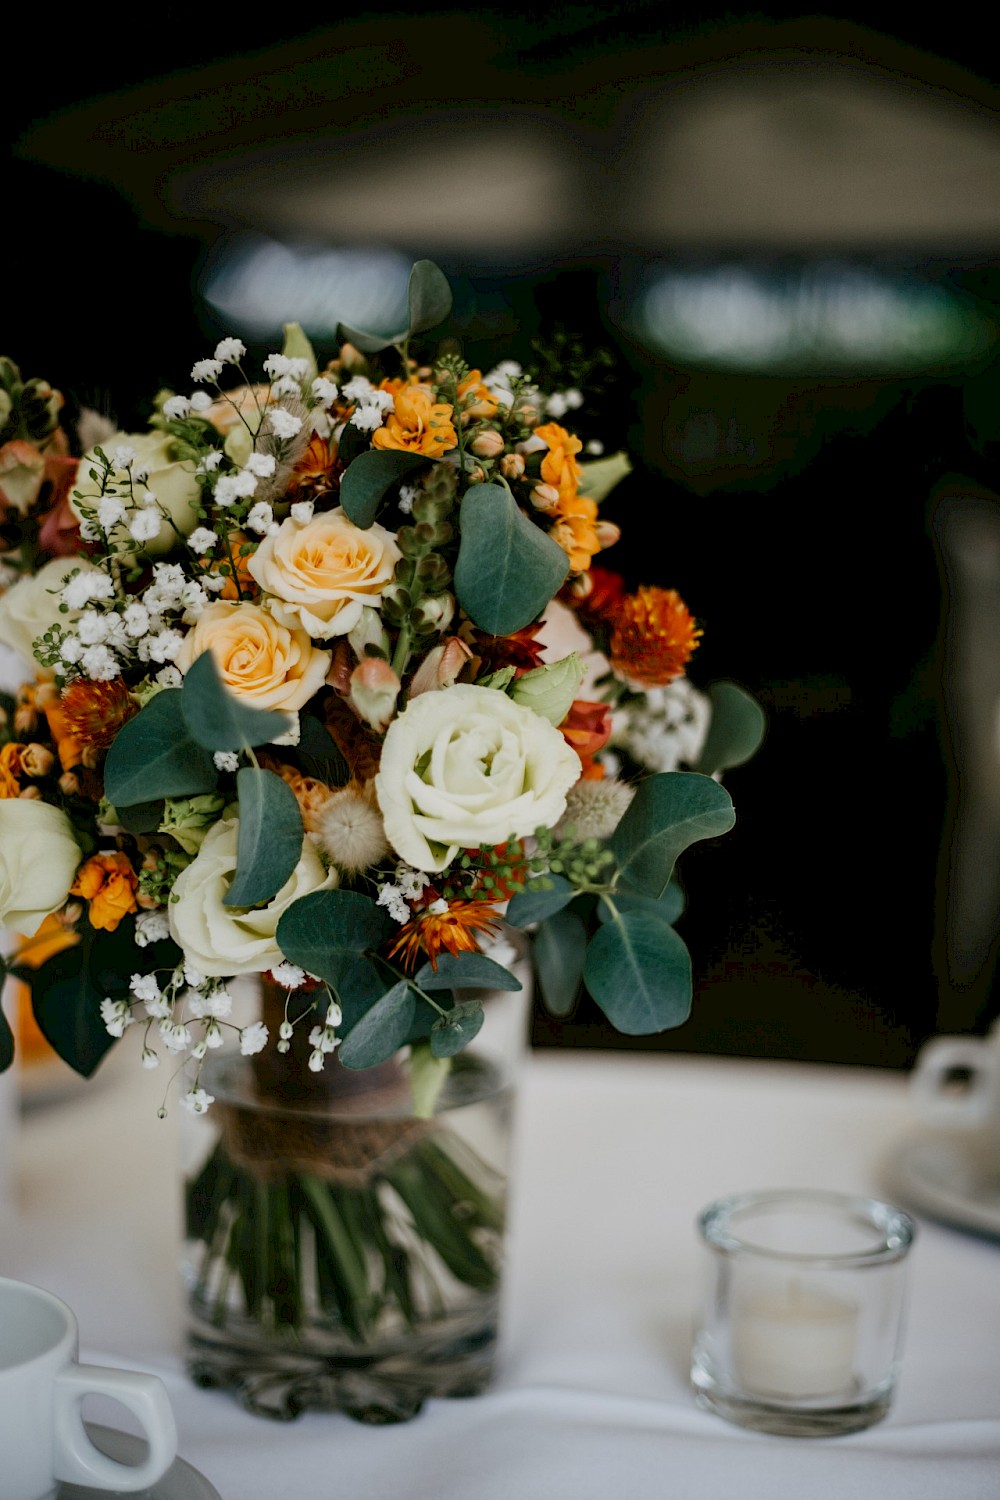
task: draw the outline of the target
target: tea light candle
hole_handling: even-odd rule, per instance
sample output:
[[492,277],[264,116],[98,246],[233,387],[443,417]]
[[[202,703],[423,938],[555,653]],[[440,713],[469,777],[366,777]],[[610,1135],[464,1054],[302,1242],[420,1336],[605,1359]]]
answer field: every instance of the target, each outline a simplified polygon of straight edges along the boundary
[[733,1366],[743,1387],[763,1395],[789,1399],[818,1397],[849,1388],[854,1374],[860,1308],[855,1303],[794,1281],[747,1292],[733,1308],[731,1333]]

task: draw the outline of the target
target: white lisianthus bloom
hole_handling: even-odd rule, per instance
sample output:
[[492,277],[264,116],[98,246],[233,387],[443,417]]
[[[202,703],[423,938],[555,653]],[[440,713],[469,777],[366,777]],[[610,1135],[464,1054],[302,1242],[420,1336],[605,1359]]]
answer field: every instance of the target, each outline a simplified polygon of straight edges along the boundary
[[340,506],[303,524],[291,517],[282,522],[276,533],[265,537],[247,563],[247,570],[268,596],[266,605],[275,618],[290,628],[304,628],[314,640],[347,635],[358,624],[365,606],[378,607],[384,590],[393,582],[396,564],[402,555],[392,534],[376,523],[365,530],[355,525]]
[[[98,568],[78,557],[59,557],[45,564],[36,572],[22,577],[5,591],[0,591],[0,641],[12,648],[27,666],[36,666],[31,643],[57,622],[67,625],[79,616],[80,609],[71,607],[68,613],[60,613],[61,593],[70,574],[78,571],[82,579],[93,577],[95,582],[106,577]],[[77,593],[90,597],[82,583]]]
[[59,909],[65,902],[83,856],[74,836],[71,823],[63,811],[39,799],[0,798],[0,926],[28,937],[34,936],[46,916]]
[[564,812],[567,791],[581,776],[581,760],[556,728],[532,710],[517,704],[498,690],[456,683],[447,689],[418,695],[388,726],[375,785],[387,838],[400,857],[418,870],[442,871],[463,848],[494,846],[511,838],[529,836],[540,826],[553,826]]
[[184,952],[186,960],[195,964],[205,975],[214,976],[265,972],[280,964],[284,957],[274,937],[282,912],[300,898],[316,890],[332,889],[339,883],[336,869],[327,870],[311,841],[304,840],[300,860],[288,880],[267,905],[247,910],[223,905],[236,869],[239,819],[223,819],[210,828],[195,859],[176,877],[169,909],[171,935]]
[[[192,462],[174,459],[174,438],[168,433],[154,430],[138,434],[117,434],[104,445],[104,450],[115,456],[115,445],[133,451],[132,477],[143,471],[158,501],[157,516],[165,511],[173,524],[164,521],[158,535],[136,537],[146,554],[159,554],[169,550],[178,542],[177,532],[186,537],[197,523],[194,505],[199,501],[200,491]],[[76,515],[81,518],[80,503],[96,509],[101,499],[99,484],[90,478],[91,469],[101,474],[103,466],[95,453],[87,453],[80,461],[70,505]],[[129,500],[129,474],[125,467],[112,470],[111,480],[117,494],[129,507],[129,519],[144,508],[147,491],[137,483]],[[127,530],[112,532],[113,540],[124,541]]]

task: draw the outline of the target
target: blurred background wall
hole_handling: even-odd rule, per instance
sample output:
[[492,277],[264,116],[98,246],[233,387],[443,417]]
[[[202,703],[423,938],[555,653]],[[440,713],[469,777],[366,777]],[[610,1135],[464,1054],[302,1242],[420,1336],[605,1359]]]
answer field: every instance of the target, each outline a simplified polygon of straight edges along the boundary
[[[779,17],[636,4],[364,10],[309,30],[274,13],[200,15],[168,4],[142,24],[129,14],[63,15],[12,83],[11,156],[4,170],[6,288],[0,346],[25,370],[134,427],[159,386],[186,387],[190,365],[231,332],[261,355],[280,345],[282,322],[296,320],[331,353],[338,320],[391,328],[413,258],[435,258],[456,289],[455,329],[472,364],[510,356],[542,371],[570,357],[587,400],[574,417],[582,435],[631,452],[635,470],[604,507],[625,534],[606,562],[635,582],[676,587],[705,627],[692,678],[735,678],[765,704],[770,733],[758,758],[728,775],[739,824],[718,846],[688,851],[684,931],[697,971],[695,1011],[686,1026],[641,1045],[906,1067],[931,1031],[984,1029],[1000,1009],[995,972],[1000,906],[1000,379],[1000,81],[986,19],[837,14]],[[570,1019],[535,1019],[536,1044],[625,1045],[586,1003]]]

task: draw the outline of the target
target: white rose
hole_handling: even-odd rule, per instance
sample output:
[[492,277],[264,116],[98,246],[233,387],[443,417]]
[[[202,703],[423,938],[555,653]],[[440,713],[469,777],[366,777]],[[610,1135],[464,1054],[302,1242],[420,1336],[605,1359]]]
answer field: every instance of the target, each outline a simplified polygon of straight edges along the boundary
[[69,575],[76,571],[96,574],[99,570],[81,557],[59,557],[48,562],[35,573],[23,577],[0,595],[0,641],[10,646],[24,662],[33,667],[37,667],[32,650],[32,642],[57,622],[69,623],[78,616],[79,610],[60,614],[60,593]]
[[276,618],[290,628],[303,628],[314,638],[325,639],[350,633],[360,621],[365,606],[375,607],[394,578],[395,566],[402,555],[392,534],[376,523],[364,530],[353,523],[340,506],[301,525],[291,518],[285,520],[274,535],[265,537],[247,564],[248,571],[269,597],[267,603]]
[[[158,501],[155,511],[162,521],[159,534],[143,543],[142,551],[150,555],[162,554],[177,545],[179,535],[187,537],[198,522],[193,504],[201,497],[193,462],[173,458],[174,439],[165,432],[153,430],[146,433],[132,434],[117,431],[101,443],[102,450],[112,459],[119,446],[134,450],[133,470],[146,470],[146,483],[134,485],[134,504],[129,503],[128,472],[123,469],[113,470],[111,478],[117,495],[127,506],[127,518],[111,532],[115,541],[128,540],[127,522],[137,510],[144,509],[144,497],[151,492]],[[96,508],[100,498],[100,487],[90,476],[91,468],[101,475],[103,466],[91,451],[81,459],[70,501],[73,512],[82,518],[77,493],[90,508]]]
[[535,712],[515,703],[500,691],[461,683],[417,696],[388,726],[375,783],[387,838],[404,862],[424,871],[442,871],[461,849],[496,845],[557,822],[565,808],[567,790],[580,778],[581,761],[557,729]]
[[170,933],[191,963],[205,975],[217,976],[264,972],[281,963],[284,957],[274,938],[280,917],[292,903],[313,891],[334,888],[338,883],[337,871],[326,869],[311,840],[304,840],[300,860],[288,881],[267,905],[247,910],[224,906],[237,863],[238,819],[222,819],[209,830],[196,857],[176,879],[169,908]]
[[0,926],[28,937],[34,936],[46,916],[60,908],[66,900],[82,857],[68,817],[59,809],[38,799],[0,798]]

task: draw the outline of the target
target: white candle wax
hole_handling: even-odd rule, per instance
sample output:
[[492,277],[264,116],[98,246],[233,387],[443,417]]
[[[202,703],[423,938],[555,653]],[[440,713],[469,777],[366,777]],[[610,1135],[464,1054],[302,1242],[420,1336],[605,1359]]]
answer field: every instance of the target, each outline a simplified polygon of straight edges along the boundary
[[743,1390],[786,1399],[817,1397],[848,1389],[854,1373],[859,1309],[855,1303],[794,1280],[784,1284],[747,1292],[732,1308],[731,1343],[734,1372]]

